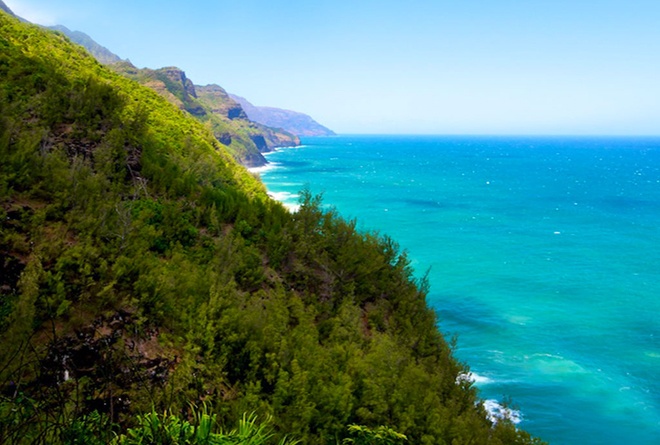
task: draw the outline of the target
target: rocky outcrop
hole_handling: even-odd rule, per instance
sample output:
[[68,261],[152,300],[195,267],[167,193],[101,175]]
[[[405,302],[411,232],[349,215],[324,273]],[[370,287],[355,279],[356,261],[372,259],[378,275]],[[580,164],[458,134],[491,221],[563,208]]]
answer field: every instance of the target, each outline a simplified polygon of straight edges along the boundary
[[252,137],[251,135],[251,139],[255,144],[260,152],[264,152],[269,151],[269,148],[263,135],[253,135]]
[[212,83],[211,85],[201,86],[196,86],[196,89],[208,105],[213,113],[227,118],[231,120],[239,119],[248,120],[248,116],[247,115],[239,103],[232,99],[226,91],[221,87]]
[[190,97],[197,98],[196,90],[192,81],[186,77],[186,75],[184,71],[176,67],[165,67],[155,71],[159,77],[163,76],[178,88],[181,87],[183,90],[183,94]]
[[151,72],[156,79],[164,83],[166,90],[180,100],[180,108],[197,117],[201,117],[206,115],[207,111],[196,101],[197,97],[197,93],[194,85],[192,81],[188,79],[184,71],[176,67],[167,67],[154,70],[145,70]]

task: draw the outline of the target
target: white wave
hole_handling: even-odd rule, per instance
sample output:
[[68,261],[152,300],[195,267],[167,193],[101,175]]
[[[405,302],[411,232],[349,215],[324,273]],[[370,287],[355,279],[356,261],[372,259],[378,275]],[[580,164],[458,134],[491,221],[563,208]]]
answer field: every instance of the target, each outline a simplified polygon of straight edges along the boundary
[[268,156],[278,152],[283,151],[295,149],[299,149],[306,148],[308,147],[305,145],[300,145],[298,146],[294,146],[278,147],[275,149],[271,151],[263,153],[261,154],[265,157],[269,157]]
[[488,384],[493,382],[493,380],[485,376],[482,376],[475,373],[470,373],[472,377],[473,382],[478,385],[481,384]]
[[463,382],[471,382],[477,385],[484,384],[488,384],[493,382],[493,380],[485,376],[480,375],[473,372],[466,373],[461,373],[457,376],[456,380],[456,384],[459,384]]
[[272,198],[283,203],[288,200],[296,199],[300,196],[299,195],[284,191],[280,192],[274,192],[268,191],[268,195]]
[[260,174],[277,168],[280,167],[280,164],[272,162],[262,166],[247,168],[250,173]]
[[501,420],[510,420],[514,424],[519,424],[522,420],[522,415],[520,411],[505,407],[493,399],[483,400],[483,405],[487,412],[487,417],[491,422],[496,423]]
[[284,191],[280,192],[275,192],[269,191],[268,196],[284,205],[291,213],[295,213],[299,210],[300,206],[297,202],[298,196],[300,195]]

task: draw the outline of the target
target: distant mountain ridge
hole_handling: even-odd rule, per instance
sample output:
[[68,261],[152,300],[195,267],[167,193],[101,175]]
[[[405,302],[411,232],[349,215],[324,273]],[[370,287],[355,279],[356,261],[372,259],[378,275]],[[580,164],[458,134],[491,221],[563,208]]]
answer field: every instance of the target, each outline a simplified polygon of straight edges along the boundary
[[[232,101],[228,106],[237,105],[244,111],[244,118],[267,127],[283,130],[296,136],[327,136],[336,135],[333,131],[315,121],[311,116],[299,112],[273,107],[255,106],[243,97],[226,93],[221,97],[225,102]],[[111,65],[125,61],[123,59],[95,41],[88,35],[79,31],[73,31],[62,25],[47,27],[63,33],[74,42],[84,47],[101,63]],[[249,165],[265,163],[265,159],[257,159],[259,156],[250,158]],[[283,145],[268,144],[267,148],[260,151],[270,151],[274,148]],[[2,4],[6,10],[11,11]],[[187,110],[194,115],[193,111]]]
[[246,99],[236,95],[230,94],[230,97],[240,104],[251,120],[273,128],[279,128],[299,136],[331,136],[337,133],[320,124],[308,115],[294,111],[272,107],[256,106],[251,103]]
[[0,1],[0,10],[1,10],[12,16],[17,17],[9,7],[1,0]]
[[61,32],[74,42],[86,48],[100,63],[108,65],[119,62],[123,60],[118,56],[105,47],[99,44],[88,35],[80,31],[73,31],[62,25],[49,26],[48,29],[49,29]]
[[[67,36],[71,41],[84,47],[101,63],[107,65],[123,61],[118,55],[111,52],[110,50],[94,41],[89,35],[79,31],[73,31],[62,25],[56,25],[54,26],[46,26],[45,28],[60,32]],[[29,22],[29,21],[17,15],[1,0],[0,1],[0,9],[10,15],[17,18],[23,22]]]
[[[300,113],[278,110],[301,116],[297,118],[298,125],[282,125],[272,126],[250,117],[240,104],[218,85],[196,86],[186,76],[184,71],[177,67],[166,67],[158,69],[138,69],[129,60],[124,60],[83,32],[73,31],[61,25],[44,28],[62,33],[73,42],[84,47],[97,61],[110,67],[114,70],[153,89],[170,102],[192,115],[197,119],[211,126],[214,135],[240,163],[247,167],[259,167],[268,163],[262,153],[273,151],[279,147],[300,145],[298,133],[286,129],[295,128],[302,136],[321,135],[314,125],[322,127],[309,117]],[[25,22],[27,21],[17,16],[0,0],[0,9]],[[305,127],[313,130],[302,131]]]

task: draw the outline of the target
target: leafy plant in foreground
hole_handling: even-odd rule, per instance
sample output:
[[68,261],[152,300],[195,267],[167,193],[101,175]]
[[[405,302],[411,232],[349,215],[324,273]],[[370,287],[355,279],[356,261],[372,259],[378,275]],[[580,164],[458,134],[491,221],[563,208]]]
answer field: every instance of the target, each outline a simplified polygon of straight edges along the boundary
[[[237,428],[226,432],[219,428],[216,414],[209,414],[205,406],[200,412],[193,408],[191,413],[192,423],[173,414],[166,412],[160,415],[154,411],[137,417],[138,426],[130,429],[113,441],[113,445],[255,445],[265,445],[274,443],[274,433],[269,427],[270,417],[264,422],[258,423],[256,414],[244,415],[240,421]],[[278,442],[279,445],[294,445],[298,442],[289,440],[285,437]]]
[[394,445],[401,444],[407,441],[407,437],[403,434],[397,432],[392,429],[382,425],[372,429],[365,426],[355,425],[350,425],[348,428],[349,433],[354,437],[344,439],[343,444],[366,445]]

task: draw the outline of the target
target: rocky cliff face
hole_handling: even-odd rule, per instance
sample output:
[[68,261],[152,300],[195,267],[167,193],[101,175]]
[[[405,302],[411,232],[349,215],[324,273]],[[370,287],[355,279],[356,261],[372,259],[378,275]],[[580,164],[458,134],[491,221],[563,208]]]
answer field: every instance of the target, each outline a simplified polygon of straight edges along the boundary
[[199,92],[208,103],[213,113],[224,116],[231,120],[238,119],[249,120],[247,115],[239,103],[232,99],[228,93],[221,87],[212,83],[211,85],[201,86],[196,87]]
[[208,112],[196,101],[197,95],[193,82],[187,78],[184,71],[176,67],[167,67],[154,70],[149,70],[152,77],[164,84],[166,90],[180,100],[181,104],[178,106],[182,109],[197,117],[205,116]]
[[224,89],[217,85],[207,85],[205,86],[196,86],[200,101],[215,114],[223,119],[227,119],[244,127],[249,135],[250,139],[256,144],[260,152],[266,152],[271,151],[279,147],[300,145],[300,141],[299,137],[289,132],[280,129],[269,127],[251,120],[241,105],[235,100]]
[[125,61],[111,66],[117,71],[156,91],[167,100],[210,126],[216,139],[228,148],[238,161],[249,167],[261,166],[268,163],[261,153],[274,150],[278,147],[299,145],[300,141],[298,137],[283,131],[270,128],[250,121],[242,108],[224,89],[217,85],[197,86],[186,75],[184,71],[176,67],[167,67],[159,69],[139,69]]
[[242,97],[234,95],[229,96],[240,104],[250,119],[263,125],[275,128],[279,128],[299,136],[325,136],[336,135],[333,131],[321,125],[308,115],[298,112],[271,107],[267,107],[255,106]]
[[158,77],[163,77],[177,89],[181,88],[185,99],[193,98],[197,98],[195,87],[192,81],[186,77],[186,75],[184,71],[176,67],[166,67],[154,71]]

